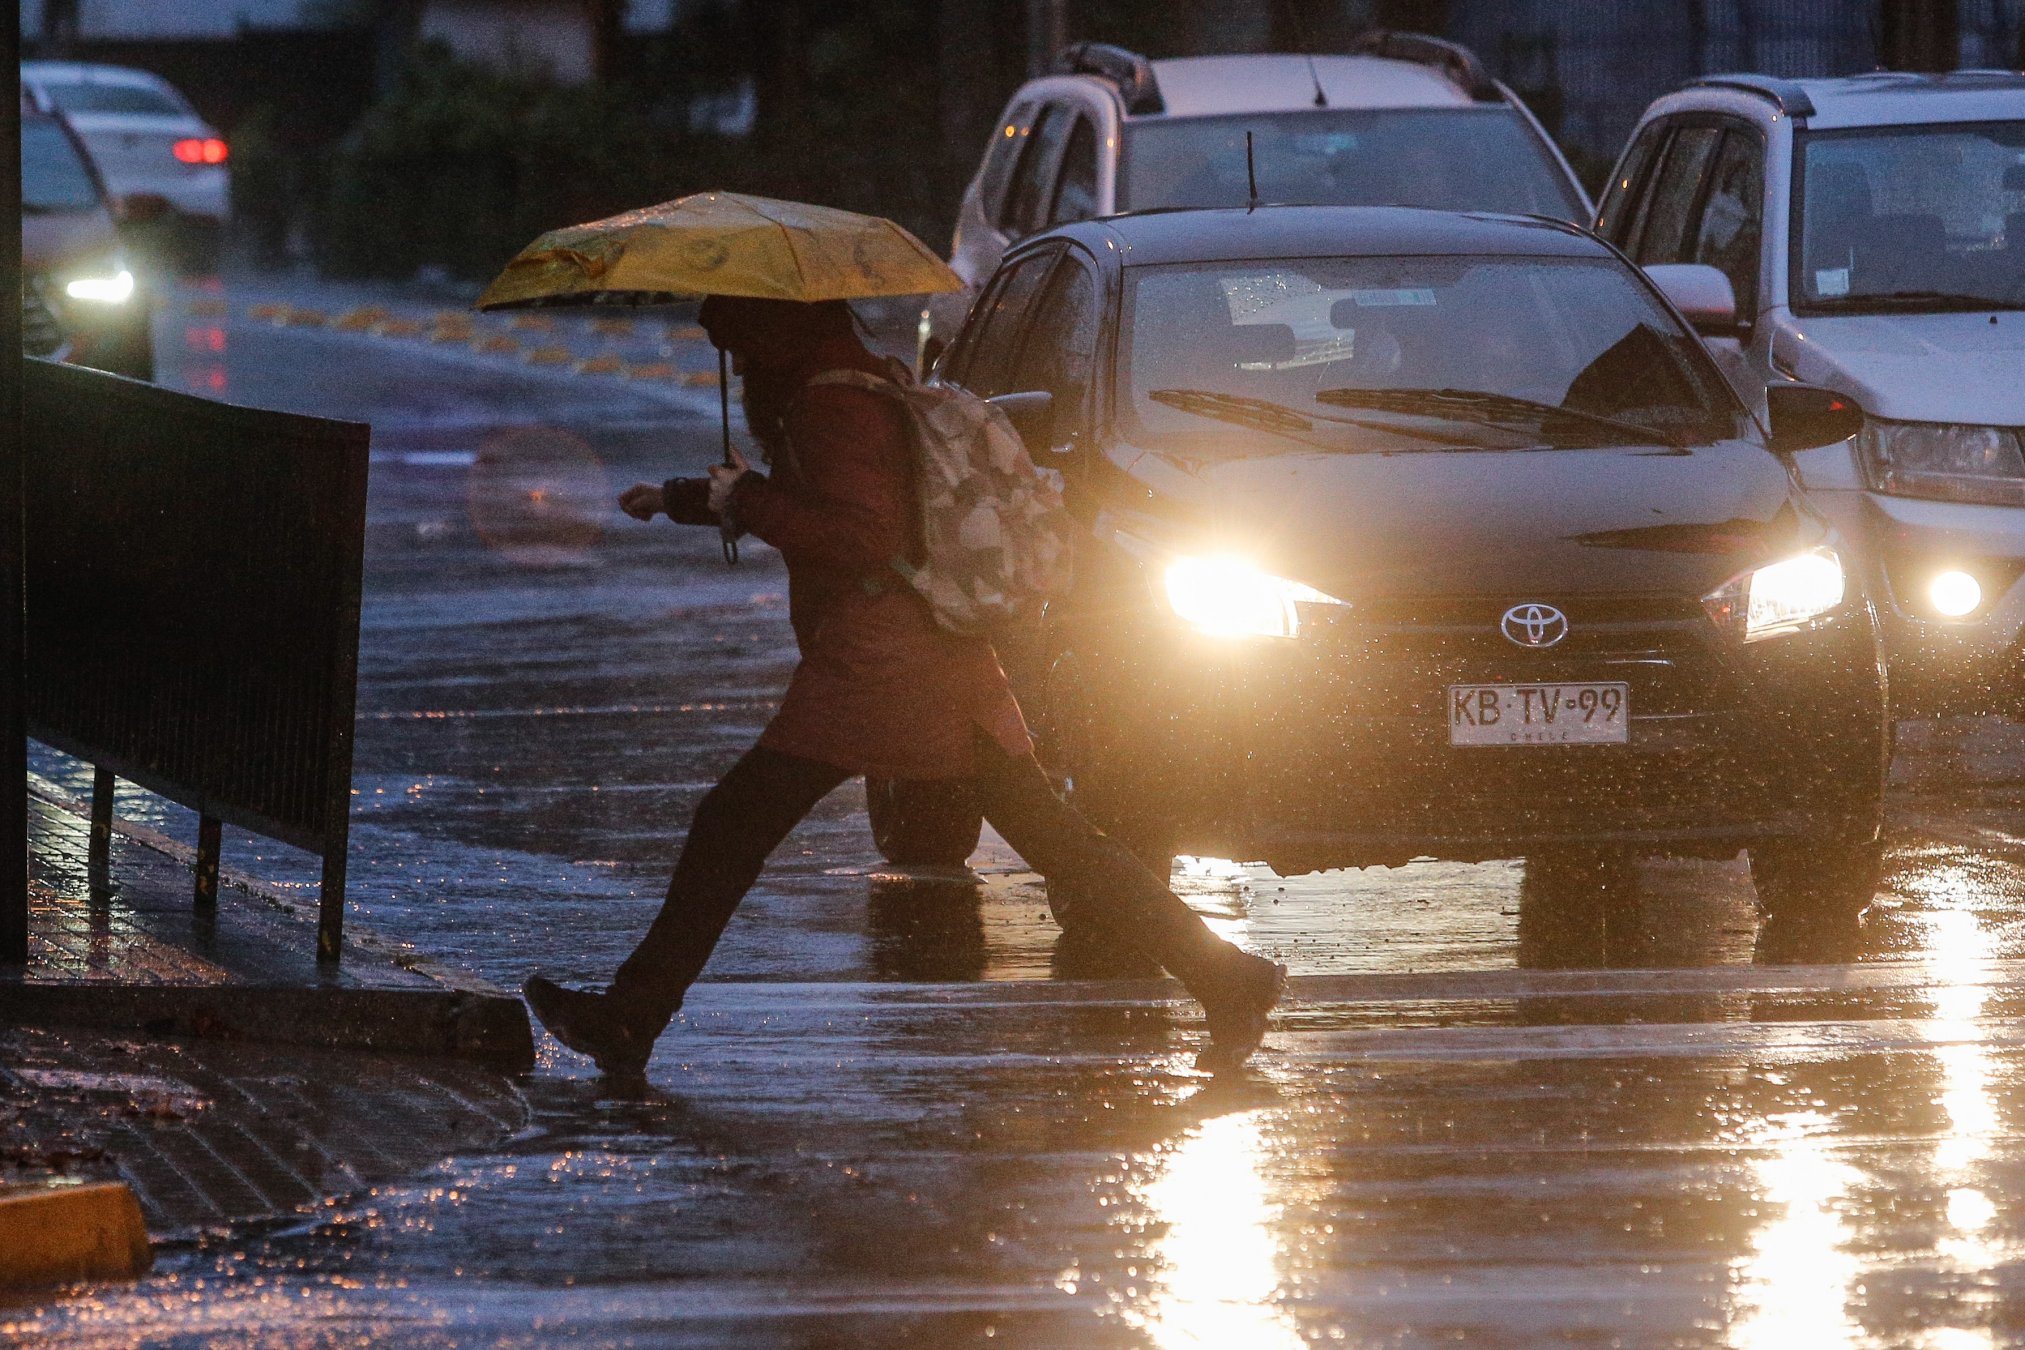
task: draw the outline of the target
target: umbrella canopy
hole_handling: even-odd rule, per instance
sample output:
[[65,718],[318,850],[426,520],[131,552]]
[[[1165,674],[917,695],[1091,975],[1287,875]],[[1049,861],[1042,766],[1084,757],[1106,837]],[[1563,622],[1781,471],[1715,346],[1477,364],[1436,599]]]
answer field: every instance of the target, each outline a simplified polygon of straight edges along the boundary
[[907,230],[885,219],[825,207],[727,192],[710,192],[545,233],[513,259],[476,302],[479,310],[546,305],[653,304],[718,295],[810,302],[961,290],[962,280]]

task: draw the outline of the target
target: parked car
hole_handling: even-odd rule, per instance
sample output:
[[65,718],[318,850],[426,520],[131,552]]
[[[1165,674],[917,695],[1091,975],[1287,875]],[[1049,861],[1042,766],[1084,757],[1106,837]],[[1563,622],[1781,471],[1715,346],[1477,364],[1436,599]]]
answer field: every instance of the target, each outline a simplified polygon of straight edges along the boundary
[[960,206],[950,262],[972,289],[933,299],[921,316],[920,353],[924,370],[964,318],[977,285],[992,273],[1010,242],[1053,225],[1121,212],[1184,207],[1242,207],[1250,200],[1307,204],[1389,204],[1543,214],[1581,223],[1589,219],[1588,198],[1555,145],[1519,98],[1489,76],[1469,49],[1421,34],[1367,33],[1352,55],[1242,55],[1153,60],[1111,45],[1084,43],[1063,52],[1052,75],[1025,83],[1008,103]]
[[229,216],[229,147],[218,131],[208,124],[170,83],[149,72],[120,66],[31,60],[20,65],[21,82],[43,105],[60,111],[83,140],[116,202],[142,196],[168,203],[182,232],[184,250],[200,265],[214,263],[220,233]]
[[1848,538],[1883,617],[1894,710],[1903,715],[2025,708],[2025,184],[2025,75],[1969,71],[1944,75],[1889,73],[1796,82],[1746,75],[1705,78],[1657,101],[1646,111],[1613,173],[1597,228],[1639,263],[1703,269],[1710,310],[1700,323],[1716,356],[1746,400],[1762,405],[1766,381],[1793,377],[1846,392],[1873,416],[1857,442],[1798,459],[1806,487]]
[[1793,483],[1786,456],[1854,435],[1862,413],[1833,392],[1789,384],[1772,395],[1768,437],[1653,282],[1581,228],[1539,219],[1380,208],[1284,208],[1126,216],[1048,231],[1009,252],[941,366],[941,378],[1000,401],[1063,485],[1081,536],[1075,586],[1026,644],[1002,649],[1049,762],[1082,810],[1160,869],[1179,852],[1261,860],[1283,873],[1434,858],[1567,860],[1603,850],[1732,856],[1745,847],[1768,910],[1850,912],[1868,902],[1876,874],[1887,737],[1876,619],[1836,532]]
[[137,277],[121,243],[113,206],[83,146],[61,117],[23,98],[20,117],[22,173],[23,350],[146,380],[153,378],[152,314],[146,286]]

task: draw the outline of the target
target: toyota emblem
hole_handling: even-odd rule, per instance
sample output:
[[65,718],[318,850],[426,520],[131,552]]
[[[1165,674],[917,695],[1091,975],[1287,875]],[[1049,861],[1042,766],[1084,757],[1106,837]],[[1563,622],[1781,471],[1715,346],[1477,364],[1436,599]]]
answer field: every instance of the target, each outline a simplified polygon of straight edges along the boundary
[[1554,646],[1564,639],[1569,631],[1569,623],[1563,612],[1548,604],[1526,603],[1510,607],[1501,618],[1501,630],[1507,639],[1517,645],[1529,648],[1545,648]]

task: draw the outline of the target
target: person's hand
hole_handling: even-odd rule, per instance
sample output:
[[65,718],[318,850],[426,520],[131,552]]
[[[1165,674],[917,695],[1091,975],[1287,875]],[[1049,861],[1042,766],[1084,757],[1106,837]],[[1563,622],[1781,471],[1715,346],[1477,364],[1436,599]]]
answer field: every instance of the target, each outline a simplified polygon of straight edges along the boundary
[[619,498],[619,505],[626,514],[641,521],[650,520],[665,509],[662,486],[658,485],[641,483],[626,490]]
[[709,470],[710,482],[708,505],[713,512],[722,514],[728,505],[733,487],[739,478],[750,470],[750,464],[736,446],[729,450],[730,465],[718,464],[712,465]]

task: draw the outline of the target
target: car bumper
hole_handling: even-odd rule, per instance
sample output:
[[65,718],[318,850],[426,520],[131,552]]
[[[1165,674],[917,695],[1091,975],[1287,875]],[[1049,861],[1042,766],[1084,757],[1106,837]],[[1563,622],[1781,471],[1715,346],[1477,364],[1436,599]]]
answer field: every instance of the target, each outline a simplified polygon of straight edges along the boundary
[[[1876,595],[1890,673],[1893,710],[1896,716],[1926,716],[1960,712],[2014,712],[2025,706],[2025,508],[1926,501],[1861,492],[1820,493],[1823,507],[1835,515],[1846,536],[1858,542],[1871,591]],[[1928,594],[1934,576],[1946,570],[1963,570],[1978,579],[1983,603],[1966,617],[1950,619],[1935,612]]]
[[[1132,692],[1088,721],[1115,727],[1111,779],[1139,784],[1180,819],[1179,850],[1257,858],[1286,873],[1437,857],[1471,861],[1573,845],[1624,845],[1660,852],[1726,854],[1765,837],[1862,833],[1876,827],[1886,758],[1884,704],[1875,628],[1855,607],[1838,624],[1742,647],[1728,642],[1705,620],[1683,615],[1655,628],[1596,633],[1585,650],[1525,652],[1488,633],[1347,631],[1288,642],[1214,646],[1181,635],[1114,663],[1100,687]],[[1626,744],[1456,747],[1449,744],[1447,689],[1457,683],[1561,683],[1618,681],[1628,685],[1631,713]]]
[[178,215],[218,225],[224,224],[230,215],[230,172],[222,167],[208,167],[191,172],[140,175],[131,173],[112,186],[117,195],[154,194],[163,197]]

